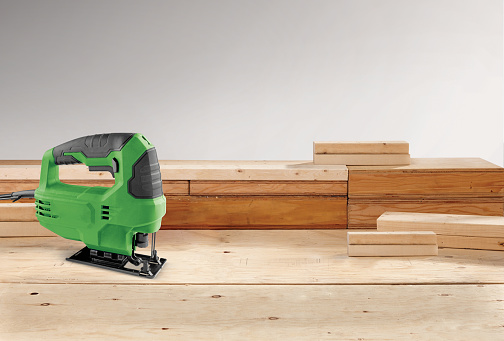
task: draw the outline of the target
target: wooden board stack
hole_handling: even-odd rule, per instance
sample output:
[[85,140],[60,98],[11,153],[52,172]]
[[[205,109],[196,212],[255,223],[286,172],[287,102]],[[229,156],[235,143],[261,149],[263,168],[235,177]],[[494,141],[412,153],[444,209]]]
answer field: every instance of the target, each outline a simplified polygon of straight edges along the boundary
[[371,257],[382,256],[394,257],[401,256],[430,256],[438,254],[438,249],[436,235],[434,232],[417,232],[412,231],[408,232],[347,232],[348,255],[352,257],[359,256],[373,256]]
[[348,221],[349,228],[376,228],[376,219],[385,211],[455,214],[488,215],[502,216],[504,211],[504,168],[498,166],[479,158],[413,158],[409,166],[348,166],[349,172],[348,197]]
[[377,222],[378,230],[382,232],[401,231],[431,231],[437,234],[438,242],[439,247],[448,248],[473,249],[486,250],[504,250],[504,216],[488,216],[466,215],[442,214],[415,213],[393,212],[386,212],[379,217]]
[[[162,221],[162,229],[172,229],[271,228],[347,228],[347,186],[348,172],[345,166],[323,166],[304,161],[160,161],[163,189],[167,202],[167,212]],[[40,171],[40,161],[0,161],[0,193],[37,188]],[[84,165],[60,166],[60,178],[62,182],[76,185],[93,186],[111,186],[115,183],[108,172],[89,172]],[[24,210],[22,214],[15,214],[18,220],[35,218],[31,211]],[[8,212],[18,206],[5,206],[4,213],[7,218]],[[24,199],[12,205],[22,203],[32,203],[34,199]],[[0,222],[4,214],[0,212]]]
[[410,164],[409,144],[403,141],[383,141],[379,142],[313,142],[313,156],[314,164],[328,164],[351,165],[406,165]]
[[[366,166],[316,165],[309,161],[160,161],[163,189],[167,202],[167,212],[162,222],[162,229],[319,229],[376,227],[376,219],[386,211],[445,213],[483,215],[504,215],[504,169],[482,159],[412,159],[409,166]],[[40,171],[40,161],[0,161],[0,194],[37,188]],[[113,186],[114,180],[108,172],[91,172],[83,165],[60,166],[60,177],[63,182],[75,185],[96,186]],[[33,203],[34,199],[24,199],[14,204]],[[9,213],[4,210],[0,215],[0,223]],[[6,211],[18,206],[7,206]],[[27,219],[16,214],[19,219]]]

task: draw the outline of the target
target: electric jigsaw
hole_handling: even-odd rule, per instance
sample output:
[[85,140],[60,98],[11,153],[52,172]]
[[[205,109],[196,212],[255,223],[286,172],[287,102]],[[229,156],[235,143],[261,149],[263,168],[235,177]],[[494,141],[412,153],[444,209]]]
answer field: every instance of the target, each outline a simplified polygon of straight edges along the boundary
[[[42,159],[39,187],[33,191],[23,191],[0,195],[0,199],[9,199],[15,201],[22,198],[35,198],[36,216],[42,226],[67,239],[82,241],[87,246],[66,260],[112,269],[153,279],[166,263],[166,259],[158,257],[155,247],[155,236],[161,225],[161,220],[166,211],[166,200],[163,194],[160,168],[155,148],[142,134],[126,133],[111,133],[86,136],[64,143],[45,152]],[[111,187],[93,187],[73,185],[62,183],[59,178],[59,165],[86,164],[90,171],[109,171],[115,179],[115,184]],[[137,254],[135,249],[148,247],[150,233],[151,235],[151,255]]]

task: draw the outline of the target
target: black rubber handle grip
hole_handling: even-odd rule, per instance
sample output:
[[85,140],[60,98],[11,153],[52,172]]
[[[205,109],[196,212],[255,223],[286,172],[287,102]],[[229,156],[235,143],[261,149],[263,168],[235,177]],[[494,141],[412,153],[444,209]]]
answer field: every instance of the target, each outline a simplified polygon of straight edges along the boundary
[[99,134],[86,136],[75,139],[54,147],[53,152],[56,165],[67,164],[77,164],[81,162],[70,155],[64,155],[65,153],[74,152],[81,152],[87,158],[103,158],[108,156],[111,151],[120,151],[123,147],[134,134],[135,133],[112,133],[108,134]]

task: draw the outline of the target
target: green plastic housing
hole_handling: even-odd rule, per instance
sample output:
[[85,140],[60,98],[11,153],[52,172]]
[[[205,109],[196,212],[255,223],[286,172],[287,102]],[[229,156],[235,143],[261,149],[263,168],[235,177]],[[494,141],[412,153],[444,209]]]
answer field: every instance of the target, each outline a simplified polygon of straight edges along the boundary
[[130,256],[135,248],[135,233],[153,233],[159,230],[162,218],[166,211],[166,200],[163,194],[151,199],[135,198],[128,190],[128,180],[132,178],[134,165],[145,152],[154,147],[142,134],[134,134],[127,142],[120,151],[111,151],[106,157],[94,158],[88,158],[82,153],[64,153],[70,155],[87,166],[112,166],[115,161],[119,166],[115,178],[115,184],[111,187],[92,187],[73,185],[62,183],[59,178],[59,167],[55,162],[53,148],[45,152],[42,163],[39,187],[35,190],[36,210],[36,216],[42,226],[65,238],[84,242],[88,248]]

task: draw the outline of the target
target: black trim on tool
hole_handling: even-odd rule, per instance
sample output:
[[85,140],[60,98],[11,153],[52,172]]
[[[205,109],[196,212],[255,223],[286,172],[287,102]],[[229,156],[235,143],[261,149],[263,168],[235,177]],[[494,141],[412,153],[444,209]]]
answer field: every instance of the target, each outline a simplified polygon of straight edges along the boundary
[[56,165],[67,164],[74,164],[81,163],[77,159],[70,155],[63,155],[66,153],[73,153],[80,152],[88,158],[104,158],[108,156],[111,151],[120,151],[129,140],[133,137],[134,133],[112,133],[108,134],[99,134],[86,136],[75,139],[54,147],[53,154]]
[[155,148],[154,147],[142,153],[142,155],[133,166],[131,179],[128,182],[128,192],[136,198],[145,199],[152,199],[163,195],[162,182],[159,164]]

